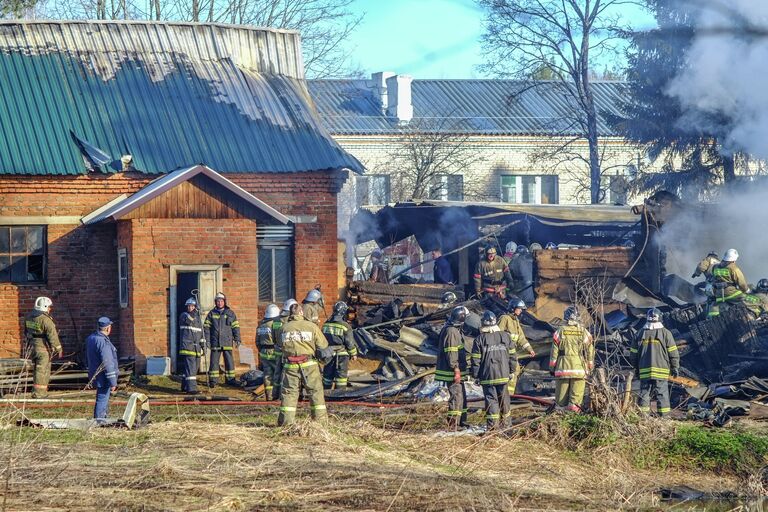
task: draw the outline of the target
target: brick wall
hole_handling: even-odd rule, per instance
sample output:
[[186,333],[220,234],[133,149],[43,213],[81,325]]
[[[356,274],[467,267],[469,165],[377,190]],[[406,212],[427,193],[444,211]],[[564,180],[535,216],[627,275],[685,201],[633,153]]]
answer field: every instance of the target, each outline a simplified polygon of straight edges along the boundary
[[[39,295],[49,295],[55,302],[53,315],[68,353],[76,351],[98,317],[104,315],[119,319],[113,335],[122,355],[136,347],[139,352],[148,354],[151,347],[167,346],[167,328],[168,264],[229,263],[231,267],[224,270],[225,286],[233,308],[242,319],[244,340],[252,342],[260,310],[257,306],[255,224],[250,221],[226,221],[220,226],[212,226],[207,233],[225,238],[237,251],[205,251],[201,233],[183,232],[185,221],[146,219],[122,222],[119,228],[113,223],[90,226],[51,224],[48,228],[48,282],[41,286],[0,284],[0,358],[18,355],[21,344],[21,319]],[[329,172],[290,174],[238,174],[226,176],[285,215],[311,215],[317,217],[317,223],[296,225],[295,273],[296,296],[300,300],[315,284],[320,284],[330,304],[337,298],[338,262],[336,199],[341,185],[339,175]],[[137,174],[75,176],[0,176],[0,217],[35,216],[83,216],[122,194],[132,194],[156,177]],[[117,246],[128,248],[132,308],[120,309],[118,303]],[[196,248],[190,252],[179,252],[182,245]],[[155,240],[154,252],[147,245],[153,236]],[[247,280],[255,284],[239,285],[239,280]],[[152,311],[150,319],[143,312]]]

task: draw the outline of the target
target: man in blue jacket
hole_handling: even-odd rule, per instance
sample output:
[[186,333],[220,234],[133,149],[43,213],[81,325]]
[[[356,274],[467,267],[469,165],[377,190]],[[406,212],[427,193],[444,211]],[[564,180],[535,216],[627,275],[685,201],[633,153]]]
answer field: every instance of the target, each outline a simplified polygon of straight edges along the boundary
[[438,247],[432,251],[432,257],[434,260],[433,274],[435,283],[444,284],[455,284],[455,279],[449,262],[442,254],[442,249]]
[[86,338],[86,349],[89,381],[92,387],[96,387],[96,401],[94,412],[94,419],[103,419],[107,417],[110,393],[116,391],[118,372],[118,360],[116,348],[109,339],[113,323],[108,317],[102,317],[97,320],[98,330]]

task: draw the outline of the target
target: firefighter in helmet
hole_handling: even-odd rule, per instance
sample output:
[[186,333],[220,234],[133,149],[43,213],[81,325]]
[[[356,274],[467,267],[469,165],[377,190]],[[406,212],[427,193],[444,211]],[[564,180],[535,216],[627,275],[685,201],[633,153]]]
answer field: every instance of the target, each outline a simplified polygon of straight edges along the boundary
[[488,428],[494,428],[506,423],[510,410],[510,398],[508,388],[510,377],[516,370],[517,360],[515,347],[508,333],[500,330],[494,312],[486,311],[482,314],[480,334],[474,341],[471,356],[472,375],[483,389],[486,419]]
[[210,363],[208,375],[208,384],[211,389],[218,383],[220,368],[220,361],[222,354],[224,358],[226,384],[236,385],[235,374],[235,367],[233,353],[233,347],[239,347],[241,343],[239,322],[233,310],[228,306],[225,295],[219,291],[214,298],[215,307],[209,312],[203,325],[205,338],[210,346]]
[[264,375],[264,380],[265,396],[266,400],[276,400],[280,395],[279,390],[280,376],[279,372],[280,360],[282,355],[276,348],[276,344],[282,324],[280,317],[281,310],[276,304],[269,304],[265,310],[264,318],[257,328],[256,345],[259,352],[259,366]]
[[573,412],[579,412],[583,402],[587,376],[594,367],[595,352],[592,336],[581,323],[579,309],[575,306],[569,306],[564,313],[564,318],[566,325],[559,327],[553,336],[549,365],[551,374],[556,378],[556,402],[557,406]]
[[329,345],[334,351],[332,360],[323,368],[323,382],[324,388],[329,389],[335,385],[337,389],[346,387],[348,383],[348,368],[350,360],[355,361],[357,357],[357,349],[352,328],[345,320],[348,306],[345,302],[341,301],[334,304],[332,316],[323,325],[322,330]]
[[50,315],[50,310],[53,304],[51,299],[47,297],[38,297],[35,302],[33,310],[25,316],[25,334],[27,349],[34,364],[33,398],[44,398],[47,393],[51,370],[51,357],[62,357],[63,351],[55,324]]
[[324,312],[323,297],[321,292],[319,286],[309,291],[302,303],[302,309],[304,313],[304,319],[312,322],[319,326],[320,326],[320,313],[323,312],[323,316],[325,316]]
[[680,365],[680,357],[675,341],[671,332],[662,325],[660,312],[653,308],[647,311],[647,320],[642,330],[638,335],[634,346],[630,348],[631,357],[636,374],[641,384],[638,404],[641,411],[646,414],[650,413],[650,402],[653,397],[657,402],[657,412],[662,418],[667,416],[670,412],[670,401],[668,381],[670,377],[677,377]]
[[199,314],[197,312],[197,301],[193,298],[189,298],[185,303],[186,310],[180,314],[179,321],[179,327],[180,333],[179,340],[179,361],[182,373],[182,379],[181,391],[191,394],[197,393],[197,377],[199,362],[203,352],[203,328]]
[[449,393],[448,408],[448,427],[455,429],[461,426],[467,426],[467,410],[466,392],[462,379],[467,376],[467,356],[465,347],[469,342],[462,328],[469,312],[465,306],[457,306],[451,312],[439,335],[437,361],[435,380],[444,383],[448,388]]
[[476,268],[474,276],[474,283],[475,293],[479,296],[483,294],[496,295],[503,298],[507,289],[511,289],[513,284],[507,263],[503,258],[497,256],[497,252],[495,247],[491,246],[486,249],[485,254],[485,259],[478,262]]
[[[532,359],[536,354],[526,337],[519,319],[525,309],[527,309],[525,302],[518,297],[513,297],[508,301],[507,313],[502,315],[499,319],[498,325],[501,330],[508,333],[514,344],[516,351],[522,350],[527,352]],[[514,394],[518,378],[521,371],[521,367],[518,363],[515,373],[511,376],[509,384],[509,393]]]

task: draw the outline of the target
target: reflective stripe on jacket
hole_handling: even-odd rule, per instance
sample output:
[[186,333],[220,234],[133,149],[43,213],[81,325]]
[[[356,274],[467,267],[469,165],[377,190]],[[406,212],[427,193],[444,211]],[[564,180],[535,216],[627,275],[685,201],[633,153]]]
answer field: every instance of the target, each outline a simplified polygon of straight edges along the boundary
[[213,349],[232,350],[233,343],[240,344],[240,330],[239,323],[235,314],[227,305],[222,310],[214,309],[209,312],[203,325],[204,329],[205,338]]
[[25,316],[25,335],[28,342],[37,339],[41,339],[46,343],[50,350],[62,353],[62,347],[58,335],[56,327],[51,317],[46,313],[34,309]]
[[516,349],[508,333],[501,331],[497,326],[481,327],[481,333],[474,341],[471,359],[472,374],[474,378],[479,379],[481,385],[496,385],[509,383],[510,375],[514,375],[517,365]]
[[454,382],[454,371],[457,367],[463,376],[466,375],[467,365],[467,359],[465,339],[468,337],[462,332],[461,325],[454,325],[446,323],[439,335],[437,361],[435,376],[435,381],[450,382]]
[[510,334],[510,337],[514,343],[517,350],[523,350],[527,352],[532,350],[532,348],[526,337],[519,319],[513,314],[503,314],[499,320],[498,325],[501,330]]
[[549,367],[553,370],[556,378],[585,378],[587,371],[593,369],[595,352],[592,337],[585,328],[576,322],[569,321],[567,325],[559,327],[554,334],[550,357]]
[[343,356],[348,356],[352,357],[357,356],[357,348],[355,343],[351,326],[338,315],[334,315],[323,325],[322,330],[329,345],[333,348],[336,355]]
[[188,312],[182,312],[179,318],[180,339],[179,342],[179,355],[199,357],[202,355],[201,341],[203,337],[203,330],[199,315],[196,312],[192,314]]
[[637,337],[634,346],[630,348],[630,353],[634,367],[638,370],[640,379],[650,379],[667,380],[672,369],[679,369],[679,352],[671,332],[659,322],[647,324]]

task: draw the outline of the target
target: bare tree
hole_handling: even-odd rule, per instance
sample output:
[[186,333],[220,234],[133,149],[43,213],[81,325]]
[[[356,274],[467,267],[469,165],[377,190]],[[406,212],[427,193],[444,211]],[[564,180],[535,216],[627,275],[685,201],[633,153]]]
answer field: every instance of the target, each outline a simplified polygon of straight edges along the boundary
[[[572,141],[587,139],[588,144],[588,156],[579,158],[588,166],[590,179],[590,203],[598,203],[601,199],[601,174],[597,111],[591,81],[592,65],[608,54],[617,50],[619,34],[623,33],[622,20],[617,7],[636,3],[632,0],[476,0],[487,13],[483,41],[488,61],[485,67],[486,71],[507,76],[512,75],[522,79],[530,79],[545,70],[566,100],[572,112],[571,119],[559,125],[556,135],[576,134]],[[531,81],[528,87],[535,87],[536,83]],[[562,148],[567,149],[571,144],[565,144]]]
[[393,195],[401,200],[414,199],[464,198],[466,196],[479,199],[484,195],[484,178],[467,171],[484,160],[481,152],[472,145],[469,134],[445,120],[438,122],[415,121],[401,127],[400,135],[389,153],[386,165],[390,171]]
[[346,45],[347,39],[362,21],[363,15],[352,12],[353,0],[48,0],[40,11],[43,17],[66,19],[135,19],[227,23],[298,30],[301,34],[305,69],[310,78],[324,78],[345,75],[349,67],[350,50]]

